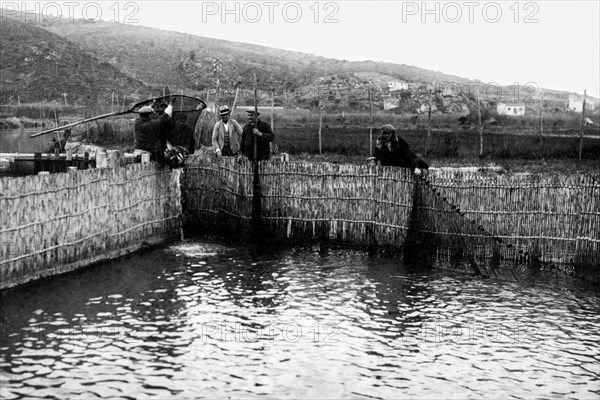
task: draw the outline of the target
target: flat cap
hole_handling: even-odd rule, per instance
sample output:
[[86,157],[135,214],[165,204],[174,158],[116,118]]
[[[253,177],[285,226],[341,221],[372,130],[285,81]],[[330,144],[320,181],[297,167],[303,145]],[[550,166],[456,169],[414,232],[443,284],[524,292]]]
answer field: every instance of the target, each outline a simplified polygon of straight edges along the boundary
[[144,106],[140,108],[139,113],[142,114],[154,113],[154,109],[150,106]]
[[396,132],[396,128],[392,125],[391,124],[388,124],[381,126],[380,129],[382,132],[391,132],[395,133]]

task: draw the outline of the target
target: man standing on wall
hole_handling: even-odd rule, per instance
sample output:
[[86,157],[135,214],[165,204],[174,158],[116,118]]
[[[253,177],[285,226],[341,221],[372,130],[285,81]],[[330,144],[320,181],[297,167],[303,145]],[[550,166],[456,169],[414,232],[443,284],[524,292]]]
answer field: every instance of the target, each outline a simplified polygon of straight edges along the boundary
[[219,112],[221,120],[216,123],[213,129],[212,140],[212,145],[215,149],[216,154],[220,156],[234,156],[238,154],[240,147],[240,141],[242,137],[242,129],[239,123],[235,120],[230,118],[230,110],[228,106],[225,105],[220,107]]
[[254,160],[254,140],[257,140],[257,160],[268,160],[270,157],[270,143],[275,139],[270,124],[259,119],[260,113],[254,110],[247,110],[249,123],[244,126],[242,136],[242,145],[241,152],[251,160]]

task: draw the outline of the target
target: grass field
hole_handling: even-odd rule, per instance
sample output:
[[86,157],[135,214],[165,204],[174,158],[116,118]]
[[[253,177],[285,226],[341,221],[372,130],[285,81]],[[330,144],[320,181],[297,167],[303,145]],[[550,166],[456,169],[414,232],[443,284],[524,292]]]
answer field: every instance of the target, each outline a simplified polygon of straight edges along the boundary
[[[586,137],[583,142],[582,161],[578,162],[581,114],[548,115],[544,122],[544,137],[542,142],[539,133],[539,116],[519,117],[515,119],[500,119],[497,124],[484,126],[483,141],[483,155],[479,158],[479,129],[477,125],[460,126],[457,115],[432,115],[431,141],[427,150],[427,121],[422,117],[416,121],[411,120],[412,115],[397,115],[380,113],[374,115],[374,126],[390,123],[398,127],[398,132],[431,166],[486,165],[500,165],[508,169],[522,170],[551,169],[566,171],[583,168],[592,171],[600,172],[600,138],[600,120],[598,113],[592,115],[593,125],[586,127]],[[305,111],[287,110],[274,116],[275,143],[279,151],[288,153],[294,158],[336,162],[365,163],[370,154],[370,136],[371,118],[369,114],[324,114],[322,120],[322,154],[319,154],[319,115]],[[74,128],[74,138],[110,148],[133,150],[133,121],[137,114],[128,114],[124,117],[101,120]],[[215,118],[214,114],[205,113],[196,125],[197,137],[202,145],[209,146]],[[246,122],[245,112],[236,112],[233,117],[243,126]],[[271,116],[265,113],[260,118],[271,123]],[[375,129],[372,139],[373,146],[378,135]]]

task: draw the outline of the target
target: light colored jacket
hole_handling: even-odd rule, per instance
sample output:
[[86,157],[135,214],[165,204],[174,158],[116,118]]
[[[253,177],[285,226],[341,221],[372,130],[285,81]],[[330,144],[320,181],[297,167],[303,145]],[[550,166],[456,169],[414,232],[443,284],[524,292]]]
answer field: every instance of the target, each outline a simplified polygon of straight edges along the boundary
[[[228,122],[228,128],[230,140],[230,147],[231,151],[234,155],[238,153],[240,148],[240,143],[242,135],[242,128],[236,120],[230,118]],[[224,143],[225,126],[222,120],[219,120],[215,125],[213,129],[212,140],[212,146],[216,149],[214,150],[219,152],[223,149]]]

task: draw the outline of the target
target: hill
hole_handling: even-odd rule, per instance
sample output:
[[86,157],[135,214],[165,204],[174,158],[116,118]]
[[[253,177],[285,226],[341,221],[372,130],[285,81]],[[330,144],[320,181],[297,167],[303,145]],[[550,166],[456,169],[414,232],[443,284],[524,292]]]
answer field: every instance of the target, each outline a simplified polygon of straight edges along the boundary
[[215,87],[217,78],[223,87],[233,87],[238,84],[247,87],[252,87],[252,75],[256,72],[263,90],[274,84],[286,86],[290,89],[296,89],[334,71],[338,73],[355,72],[376,72],[411,82],[427,82],[440,81],[467,82],[467,79],[411,66],[371,61],[352,62],[327,58],[309,54],[243,43],[234,42],[139,26],[101,21],[87,23],[81,20],[70,22],[49,23],[41,26],[77,44],[100,59],[107,61],[124,72],[149,84],[164,84],[178,88],[183,85],[188,88],[199,90]]
[[24,23],[6,18],[1,18],[0,23],[2,33],[0,37],[0,79],[1,89],[0,94],[2,103],[21,102],[45,102],[56,100],[71,104],[95,104],[99,101],[113,101],[113,95],[122,103],[124,99],[126,104],[138,98],[145,98],[152,91],[147,85],[124,74],[117,68],[107,62],[97,58],[75,44],[56,34],[29,23]]
[[[368,61],[354,62],[332,59],[309,54],[210,38],[128,24],[102,21],[66,20],[51,23],[39,18],[36,26],[54,34],[52,42],[58,42],[56,36],[75,44],[83,53],[66,73],[75,76],[98,75],[98,69],[133,80],[146,88],[160,88],[167,86],[173,91],[180,91],[223,102],[232,103],[237,94],[238,105],[253,103],[253,74],[258,76],[261,104],[269,104],[273,94],[275,105],[290,107],[314,107],[320,102],[331,110],[358,109],[367,110],[372,103],[375,110],[384,108],[386,100],[403,103],[405,111],[422,108],[429,90],[446,98],[437,102],[435,109],[441,112],[465,112],[463,105],[475,100],[474,87],[482,82],[408,65]],[[492,107],[498,102],[521,102],[540,98],[538,93],[521,87],[518,92],[521,97],[515,100],[515,88],[501,87],[499,97],[493,87],[482,99]],[[571,93],[546,90],[544,99],[545,107],[564,109]],[[122,94],[130,90],[134,97],[139,96],[139,90],[126,84],[113,84],[114,79],[110,78],[103,84],[122,89]],[[45,81],[52,64],[42,71],[37,71],[32,77],[42,74]],[[89,87],[76,87],[73,92],[89,93]],[[391,86],[396,83],[409,86],[403,91]],[[99,81],[94,86],[103,85],[99,76]],[[89,60],[90,69],[83,60]],[[33,39],[20,37],[25,41]],[[69,82],[56,82],[62,85]]]

